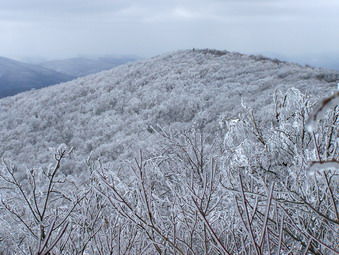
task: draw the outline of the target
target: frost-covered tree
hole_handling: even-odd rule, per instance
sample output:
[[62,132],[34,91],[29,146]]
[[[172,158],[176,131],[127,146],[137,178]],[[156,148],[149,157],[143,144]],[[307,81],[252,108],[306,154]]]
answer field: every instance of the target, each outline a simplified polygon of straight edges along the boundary
[[334,254],[339,252],[335,241],[338,234],[338,211],[337,207],[338,181],[337,169],[332,168],[309,175],[310,161],[338,161],[338,107],[331,108],[319,122],[312,134],[307,131],[306,124],[314,105],[309,97],[305,96],[296,89],[290,89],[287,93],[275,92],[275,110],[271,112],[270,123],[260,123],[253,110],[243,104],[245,112],[238,117],[223,119],[225,131],[225,140],[221,141],[211,134],[207,135],[200,128],[189,132],[154,130],[160,137],[153,151],[142,152],[134,164],[122,171],[128,178],[116,171],[101,168],[98,172],[98,178],[102,184],[100,190],[109,202],[112,213],[119,214],[128,222],[136,227],[140,242],[144,243],[144,254],[291,254]]
[[252,134],[252,138],[248,135],[241,143],[229,148],[230,163],[226,169],[227,176],[233,176],[222,184],[229,190],[236,193],[235,198],[242,224],[239,228],[245,228],[249,242],[248,249],[252,248],[253,254],[272,253],[280,253],[329,254],[338,253],[338,248],[335,240],[338,235],[338,165],[310,175],[310,162],[314,161],[325,162],[339,162],[338,140],[339,124],[338,104],[324,112],[323,117],[309,134],[306,129],[306,120],[312,116],[311,111],[312,104],[309,98],[301,94],[298,90],[292,89],[285,94],[278,92],[275,97],[276,101],[275,115],[272,119],[272,123],[259,123],[250,109],[246,109],[248,113],[244,120],[237,123],[238,128],[233,128],[233,136],[240,130],[247,130],[247,134]]
[[77,213],[80,205],[86,194],[86,191],[80,188],[77,180],[63,172],[65,170],[64,166],[67,158],[71,157],[72,150],[68,151],[63,144],[55,152],[54,157],[55,163],[51,164],[46,168],[36,168],[23,170],[16,167],[12,162],[5,160],[0,170],[1,203],[0,207],[1,213],[1,222],[2,228],[0,233],[2,242],[0,246],[0,251],[4,254],[23,254],[46,255],[50,254],[57,246],[63,247],[68,240],[64,238],[73,228],[71,220],[73,214]]

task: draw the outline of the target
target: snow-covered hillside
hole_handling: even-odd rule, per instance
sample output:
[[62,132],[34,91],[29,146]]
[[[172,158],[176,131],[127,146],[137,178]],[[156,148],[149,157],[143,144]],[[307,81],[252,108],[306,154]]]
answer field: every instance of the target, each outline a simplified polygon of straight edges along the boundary
[[10,158],[15,162],[29,166],[48,161],[49,155],[48,148],[62,143],[75,148],[76,153],[82,157],[102,158],[103,162],[122,159],[131,152],[131,148],[147,147],[153,137],[152,128],[169,127],[176,129],[186,129],[194,125],[203,125],[209,130],[217,131],[219,120],[237,116],[242,110],[241,102],[254,108],[257,116],[265,122],[266,113],[272,110],[274,90],[285,91],[292,86],[318,97],[328,94],[336,88],[338,73],[330,73],[325,70],[311,68],[264,58],[233,53],[209,50],[185,50],[164,55],[143,61],[129,64],[60,85],[21,94],[0,101],[1,112],[0,125],[2,134],[0,153],[2,157]]
[[128,254],[249,254],[337,254],[338,202],[339,123],[338,92],[325,100],[315,109],[314,102],[337,89],[338,73],[282,62],[261,57],[211,50],[185,50],[164,55],[51,87],[24,93],[0,100],[0,155],[3,160],[0,166],[0,253],[5,255],[20,254]]

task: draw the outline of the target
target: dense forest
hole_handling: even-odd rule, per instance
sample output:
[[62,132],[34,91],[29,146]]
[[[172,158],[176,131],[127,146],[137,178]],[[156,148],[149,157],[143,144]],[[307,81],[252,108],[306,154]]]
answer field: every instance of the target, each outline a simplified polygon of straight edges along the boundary
[[28,92],[0,100],[1,156],[0,176],[1,204],[0,254],[91,254],[339,254],[337,245],[339,218],[338,202],[339,118],[337,83],[339,77],[338,72],[302,66],[267,58],[223,51],[207,50],[185,50],[130,64],[52,87]]

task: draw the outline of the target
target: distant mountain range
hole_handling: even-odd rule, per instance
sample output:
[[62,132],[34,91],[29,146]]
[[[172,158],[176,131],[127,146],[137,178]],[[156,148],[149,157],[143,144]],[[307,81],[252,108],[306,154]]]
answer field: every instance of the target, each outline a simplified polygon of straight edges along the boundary
[[[81,57],[57,60],[43,61],[34,59],[34,61],[27,59],[25,60],[31,63],[25,63],[6,58],[0,57],[0,98],[10,96],[32,89],[37,89],[64,82],[88,75],[111,69],[120,65],[141,59],[135,56],[106,56],[104,57]],[[311,55],[287,56],[267,52],[262,54],[268,57],[304,65],[326,68],[334,70],[339,70],[339,54],[329,53]]]
[[76,77],[80,77],[99,72],[104,70],[108,70],[113,68],[119,65],[134,61],[138,59],[137,57],[101,57],[95,58],[81,57],[77,57],[79,58],[74,58],[50,61],[39,64],[41,66],[52,70],[70,75]]
[[0,98],[14,95],[27,90],[40,88],[72,80],[79,77],[84,76],[105,70],[111,69],[119,65],[136,60],[136,57],[112,57],[90,58],[76,58],[50,61],[37,64],[29,64],[6,58],[0,57]]
[[0,98],[14,95],[18,93],[32,89],[40,88],[74,79],[76,77],[66,74],[47,69],[42,67],[13,60],[6,58],[0,57]]
[[[306,64],[313,66],[325,68],[330,69],[339,70],[339,54],[325,53],[321,54],[309,55],[302,55],[294,57],[294,58],[297,63]],[[286,59],[288,60],[292,60],[291,57],[290,59]]]
[[294,62],[299,64],[312,66],[335,70],[339,70],[339,53],[327,52],[329,53],[324,53],[297,55],[283,55],[270,52],[266,52],[262,55],[272,58],[276,58],[282,60],[284,60],[290,62]]

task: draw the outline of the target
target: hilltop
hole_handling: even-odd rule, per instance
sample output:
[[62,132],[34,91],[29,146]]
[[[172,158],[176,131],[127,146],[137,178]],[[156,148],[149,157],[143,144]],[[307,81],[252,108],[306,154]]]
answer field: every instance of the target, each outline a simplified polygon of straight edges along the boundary
[[121,66],[114,69],[74,80],[66,83],[21,94],[0,100],[0,124],[2,135],[0,139],[0,156],[11,159],[15,162],[29,167],[50,161],[49,147],[57,146],[62,143],[74,148],[80,159],[86,159],[90,154],[93,159],[100,159],[105,162],[125,159],[138,148],[149,148],[155,136],[153,130],[159,127],[168,127],[172,129],[188,129],[194,126],[202,126],[209,132],[218,132],[219,122],[223,119],[237,116],[242,110],[241,101],[254,109],[255,114],[262,122],[266,122],[267,111],[273,111],[273,95],[276,90],[286,91],[291,86],[317,97],[328,94],[336,88],[338,73],[316,68],[307,67],[258,56],[251,56],[224,51],[206,50],[184,50],[163,55],[146,60]]

